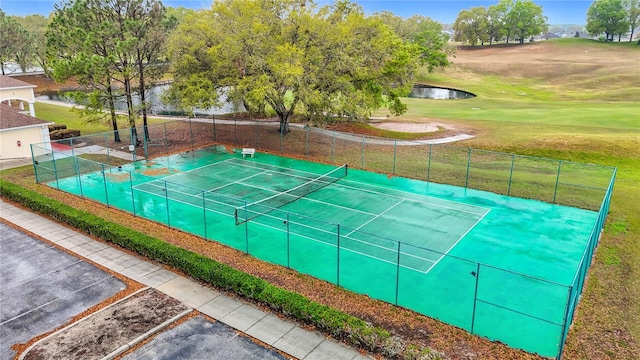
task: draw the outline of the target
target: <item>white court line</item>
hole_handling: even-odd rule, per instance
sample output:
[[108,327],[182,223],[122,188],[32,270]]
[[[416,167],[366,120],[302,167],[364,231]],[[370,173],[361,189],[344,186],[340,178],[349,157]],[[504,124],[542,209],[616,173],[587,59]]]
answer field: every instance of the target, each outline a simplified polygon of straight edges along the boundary
[[427,272],[432,268],[436,266],[444,256],[445,256],[473,229],[479,222],[483,220],[486,215],[491,211],[489,210],[472,225],[465,233],[461,235],[457,241],[451,245],[447,251],[440,256],[440,257],[432,266]]
[[[177,174],[172,175],[162,178],[155,179],[147,182],[135,185],[136,189],[140,185],[147,184],[164,181],[175,184],[179,186],[183,186],[192,188],[200,190],[206,192],[212,192],[220,189],[240,182],[244,180],[270,172],[270,170],[266,170],[262,169],[263,171],[259,173],[243,178],[230,183],[207,190],[201,189],[192,185],[186,184],[181,184],[181,183],[168,180],[167,179],[188,173],[194,171],[212,166],[213,165],[207,165],[202,167],[193,169],[188,171]],[[234,171],[233,167],[228,169],[219,171],[220,172],[213,172],[212,175],[218,175],[230,171]],[[207,176],[195,175],[196,176],[202,178]],[[225,162],[224,161],[220,162],[215,163],[217,164]],[[232,165],[236,164],[230,163]]]
[[[485,215],[489,210],[488,208],[467,204],[463,204],[462,206],[477,208],[486,211],[483,213],[476,212],[457,208],[414,199],[410,196],[418,196],[436,199],[445,202],[453,204],[459,204],[454,201],[431,197],[430,195],[417,194],[395,189],[390,189],[377,185],[350,180],[343,178],[339,182],[332,185],[346,188],[394,198],[404,199],[413,202],[420,203],[432,206],[464,212],[476,215]],[[397,193],[408,194],[409,196],[405,197],[367,189],[365,189],[355,186],[350,186],[343,184],[346,182],[357,184],[389,190]],[[237,165],[259,169],[265,169],[258,166],[253,166],[245,164],[239,164]],[[265,165],[282,169],[293,170],[289,168],[268,164]],[[315,174],[310,172],[302,170],[293,169],[296,171],[311,174]],[[303,176],[286,173],[290,176],[305,178]]]
[[[349,233],[346,237],[355,241],[359,241],[360,240],[350,238],[349,236],[362,227],[376,219],[394,207],[405,201],[422,203],[431,206],[435,206],[480,216],[473,225],[452,244],[447,251],[441,254],[440,258],[434,262],[434,261],[417,257],[426,261],[433,262],[433,263],[424,273],[428,272],[445,256],[489,213],[491,209],[472,205],[468,205],[476,208],[485,210],[485,213],[478,213],[464,210],[452,207],[425,202],[402,197],[354,187],[336,183],[335,186],[340,186],[347,188],[358,190],[395,198],[401,199],[399,202],[379,214],[368,214],[376,216]],[[331,206],[340,207],[340,206],[335,204],[303,197],[304,200],[313,201]],[[242,164],[240,165],[252,168],[262,169],[259,167]],[[269,165],[277,168],[288,169],[288,168],[281,167],[269,164]],[[352,208],[344,207],[343,208],[353,211],[359,211]],[[360,183],[358,182],[341,179],[342,182],[348,181],[354,183]],[[393,190],[401,193],[412,194],[403,191]],[[298,175],[288,174],[287,175],[305,178]],[[376,185],[364,184],[366,185],[380,187]],[[452,203],[456,203],[447,200],[443,200]],[[307,173],[313,174],[305,171],[300,171]],[[393,241],[398,241],[391,239],[387,239]],[[435,250],[429,250],[437,253]],[[373,245],[371,243],[366,244]]]
[[[189,173],[198,171],[212,167],[215,167],[217,164],[224,163],[226,160],[222,161],[219,161],[215,163],[210,164],[199,167],[185,171],[181,171],[178,173],[172,174],[162,178],[156,179],[156,180],[169,178],[183,174],[189,174]],[[210,171],[213,175],[217,175],[234,169],[221,169],[218,171],[213,171],[207,170]],[[167,166],[168,169],[172,169],[171,168]]]
[[[365,214],[371,216],[376,216],[379,214],[364,211],[344,206],[325,202],[320,200],[314,199],[304,196],[299,199],[304,200],[322,204],[329,205],[335,207],[340,208],[351,211]],[[292,195],[285,192],[281,192],[266,188],[250,184],[243,183],[245,186],[257,189],[268,191],[275,193],[291,195],[292,197],[297,195]]]
[[346,237],[348,237],[352,234],[360,229],[378,218],[387,212],[394,208],[406,200],[400,200],[400,201],[393,205],[388,208],[371,219],[367,221],[346,235]]
[[259,173],[240,179],[230,183],[207,190],[205,191],[208,192],[213,192],[220,189],[224,188],[231,185],[236,184],[248,179],[261,175],[268,173],[270,171],[264,171]]
[[[341,247],[342,251],[347,251],[382,262],[394,265],[398,265],[396,262],[390,261],[371,255],[360,252],[349,248]],[[290,234],[303,238],[328,246],[336,248],[338,246],[321,240],[312,238],[306,235],[300,234],[294,232],[290,232]],[[400,267],[426,274],[433,266],[432,264],[427,270],[423,271],[415,268],[400,264]],[[408,253],[401,252],[401,254],[424,260],[424,261],[433,263],[434,261],[416,256]],[[260,227],[261,226],[277,230],[281,232],[287,233],[281,229],[265,224],[260,223]],[[362,242],[356,239],[349,238],[349,239],[360,242]],[[368,245],[376,246],[375,244],[367,243]],[[390,250],[390,249],[382,247],[384,249]]]
[[[401,254],[420,259],[434,264],[427,269],[424,273],[429,271],[467,234],[489,213],[490,209],[484,208],[478,206],[465,204],[463,205],[485,210],[487,211],[483,214],[456,208],[413,199],[371,190],[336,183],[333,185],[358,191],[362,191],[386,197],[397,198],[401,200],[386,210],[379,214],[370,213],[339,205],[318,200],[302,197],[303,199],[327,205],[346,209],[367,214],[375,217],[343,237],[358,242],[365,243],[370,246],[378,247],[389,250],[385,247],[349,237],[353,233],[401,203],[407,201],[425,204],[431,206],[439,207],[482,216],[436,261],[425,259],[415,255],[401,252]],[[271,171],[287,176],[291,176],[309,180],[309,178],[299,175],[269,169],[265,171],[265,167],[271,167],[311,174],[317,177],[317,174],[306,171],[294,169],[268,164],[264,167],[250,165],[242,163],[238,163],[236,159],[229,159],[217,163],[228,163],[233,165],[262,170],[264,172],[248,177],[249,178]],[[425,195],[410,193],[403,191],[392,189],[388,189],[377,185],[365,184],[355,181],[341,179],[342,181],[380,188],[393,191],[399,193],[429,197]],[[246,186],[273,192],[278,194],[276,196],[289,193],[285,192],[280,192],[244,183],[242,184]],[[394,263],[389,261],[365,254],[353,250],[345,249],[355,253],[389,263]],[[299,234],[293,233],[295,235],[324,243],[323,241],[318,240]],[[207,199],[212,202],[221,204],[225,206],[234,207],[233,205]],[[172,199],[173,201],[177,201],[188,205],[200,207],[180,200]],[[264,224],[259,225],[282,231],[283,230]],[[216,165],[212,164],[192,170],[192,171]],[[456,202],[441,199],[437,199],[446,202],[456,204]],[[413,268],[401,265],[406,268],[412,269],[416,271],[423,272]],[[324,230],[313,228],[314,230],[330,233]],[[180,193],[199,198],[194,195],[181,192]],[[298,225],[312,228],[311,226],[299,224]],[[244,179],[233,182],[238,183]],[[391,239],[385,239],[392,241],[398,241]],[[327,244],[334,247],[337,245]],[[150,193],[157,196],[160,195]],[[226,216],[233,216],[224,214]]]
[[[367,254],[351,249],[341,247],[341,249],[363,256],[393,265],[398,265],[394,262],[390,261],[371,255]],[[290,234],[316,242],[331,247],[336,247],[338,246],[318,239],[312,238],[308,236],[294,232],[290,232]],[[394,250],[375,244],[348,237],[349,236],[343,236],[343,238],[347,238],[353,241],[367,244],[369,246],[381,248],[388,251],[394,251]],[[426,274],[434,265],[432,265],[424,271],[408,266],[400,264],[400,267]],[[409,253],[401,252],[402,255],[416,258],[424,261],[433,263],[434,261],[429,259],[423,258]],[[209,211],[227,217],[235,218],[234,215],[229,214],[212,209],[206,208],[205,211]],[[177,199],[170,199],[173,201],[197,208],[204,209],[200,206]],[[286,231],[276,227],[255,221],[261,226],[273,229],[286,234]],[[163,197],[162,195],[143,190],[137,190],[154,196]],[[228,204],[207,199],[207,200],[227,206],[231,208],[236,208],[233,206]],[[313,228],[315,231],[324,232],[330,234],[334,234],[324,229]],[[310,226],[300,223],[294,223],[297,225],[303,227],[311,228]],[[266,217],[270,217],[276,219],[280,219],[267,214]],[[195,198],[196,196],[190,194],[186,194]],[[395,241],[397,240],[387,239],[386,240]],[[223,242],[217,241],[223,244]]]
[[[235,206],[228,203],[223,202],[210,199],[205,197],[204,200],[214,203],[220,204],[235,209]],[[171,189],[172,192],[180,193],[200,200],[204,199],[201,196],[187,193],[177,190]],[[169,197],[170,200],[197,207],[202,208],[202,206],[193,204],[185,201]],[[144,192],[145,193],[150,194],[164,198],[168,196],[162,194],[158,194],[145,190],[140,189],[136,189],[136,191]],[[153,184],[145,183],[160,189],[165,190],[165,187],[158,186]],[[233,199],[230,196],[229,199]],[[223,196],[225,195],[220,195]]]

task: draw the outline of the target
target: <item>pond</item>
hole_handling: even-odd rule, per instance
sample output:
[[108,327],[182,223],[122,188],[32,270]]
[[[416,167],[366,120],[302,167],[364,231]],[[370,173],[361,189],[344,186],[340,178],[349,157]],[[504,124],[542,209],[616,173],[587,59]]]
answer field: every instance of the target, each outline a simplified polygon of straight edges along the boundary
[[476,97],[475,94],[460,90],[447,88],[443,88],[422,84],[415,84],[409,97],[413,98],[434,99],[464,99]]
[[[168,83],[163,85],[155,85],[149,89],[146,95],[149,106],[149,110],[148,114],[153,115],[185,115],[174,107],[163,102],[162,97],[169,87]],[[241,104],[235,104],[229,101],[225,100],[221,107],[214,107],[206,109],[194,109],[194,113],[200,115],[212,115],[227,114],[237,112],[244,112],[246,108]],[[42,92],[37,98],[39,99],[59,101],[76,104],[70,97],[65,95],[65,92]],[[119,97],[115,103],[116,111],[127,111],[126,102],[125,97]],[[138,96],[134,94],[133,101],[135,106],[139,105],[140,101]]]

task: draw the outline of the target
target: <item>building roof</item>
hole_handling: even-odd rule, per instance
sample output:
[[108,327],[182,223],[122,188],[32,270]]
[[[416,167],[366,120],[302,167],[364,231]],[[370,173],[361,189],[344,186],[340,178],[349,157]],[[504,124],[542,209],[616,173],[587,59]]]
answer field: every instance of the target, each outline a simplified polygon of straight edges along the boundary
[[8,76],[2,75],[0,75],[0,89],[5,89],[22,88],[29,87],[34,88],[37,86]]
[[20,111],[17,107],[13,107],[0,102],[0,131],[17,128],[38,126],[43,125],[53,124],[53,123],[20,113]]

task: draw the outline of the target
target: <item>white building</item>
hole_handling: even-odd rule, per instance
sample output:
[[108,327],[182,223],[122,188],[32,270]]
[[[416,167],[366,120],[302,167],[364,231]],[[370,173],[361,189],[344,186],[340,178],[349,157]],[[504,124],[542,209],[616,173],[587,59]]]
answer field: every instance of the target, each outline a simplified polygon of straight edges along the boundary
[[5,103],[9,105],[16,102],[18,107],[21,111],[25,111],[24,105],[25,101],[28,105],[30,115],[35,118],[35,111],[34,107],[35,101],[34,88],[37,86],[8,76],[0,75],[0,103]]
[[0,103],[0,160],[23,158],[31,158],[31,144],[50,142],[48,125],[54,124],[52,122],[48,122],[22,113],[18,107]]

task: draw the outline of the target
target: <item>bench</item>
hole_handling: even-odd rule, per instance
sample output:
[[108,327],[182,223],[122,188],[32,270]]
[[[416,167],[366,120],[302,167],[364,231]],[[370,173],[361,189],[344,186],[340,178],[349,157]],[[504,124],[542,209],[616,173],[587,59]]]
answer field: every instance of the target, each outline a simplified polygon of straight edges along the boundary
[[246,157],[244,156],[250,155],[253,159],[255,152],[255,148],[242,148],[242,150],[241,152],[244,159]]

